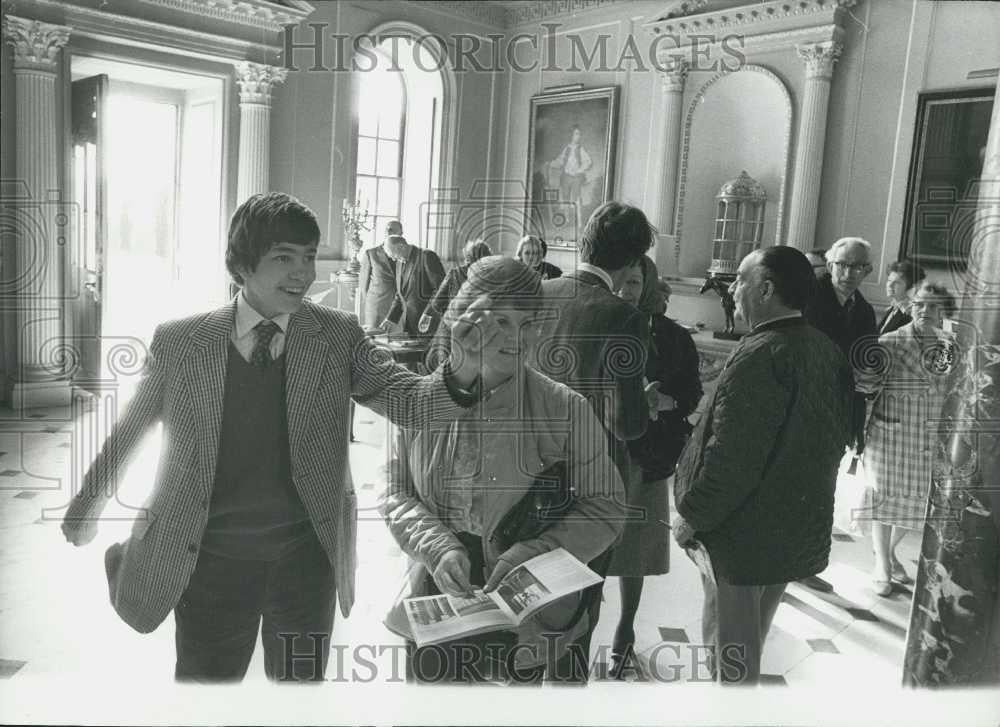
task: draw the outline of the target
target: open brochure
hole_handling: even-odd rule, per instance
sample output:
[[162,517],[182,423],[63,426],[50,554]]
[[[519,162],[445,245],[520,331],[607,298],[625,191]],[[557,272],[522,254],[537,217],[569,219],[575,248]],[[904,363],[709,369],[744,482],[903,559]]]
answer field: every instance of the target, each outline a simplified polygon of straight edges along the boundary
[[712,583],[716,584],[714,569],[708,552],[704,545],[698,540],[693,540],[684,546],[684,550],[687,555],[697,567],[701,575],[706,578]]
[[405,599],[403,603],[412,636],[419,647],[465,636],[516,627],[542,607],[564,596],[600,582],[602,578],[564,549],[558,548],[530,559],[511,570],[500,582],[496,589],[487,593],[477,588],[469,599],[440,595]]

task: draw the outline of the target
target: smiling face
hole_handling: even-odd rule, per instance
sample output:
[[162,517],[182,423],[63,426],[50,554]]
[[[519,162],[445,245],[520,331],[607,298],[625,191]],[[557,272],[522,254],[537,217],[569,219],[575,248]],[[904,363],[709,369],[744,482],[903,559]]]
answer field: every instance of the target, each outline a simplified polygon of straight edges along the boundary
[[629,268],[622,281],[620,289],[616,293],[620,298],[633,305],[638,305],[643,289],[643,274],[640,266],[634,266]]
[[530,268],[534,269],[538,267],[542,261],[542,252],[540,244],[535,241],[531,241],[524,244],[521,250],[520,259],[524,264]]
[[301,307],[304,295],[316,278],[315,261],[317,244],[301,245],[278,241],[262,257],[254,271],[239,270],[244,282],[243,293],[248,303],[265,318],[271,318],[284,313],[293,314]]
[[537,332],[534,311],[499,307],[492,309],[492,315],[500,330],[500,334],[488,343],[483,352],[484,376],[491,387],[510,378],[523,366],[527,356],[537,342]]

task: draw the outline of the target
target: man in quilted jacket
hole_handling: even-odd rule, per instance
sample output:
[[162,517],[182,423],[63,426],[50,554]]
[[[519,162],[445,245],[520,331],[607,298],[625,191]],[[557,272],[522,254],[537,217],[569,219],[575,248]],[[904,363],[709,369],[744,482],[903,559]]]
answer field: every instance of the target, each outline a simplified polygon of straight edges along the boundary
[[741,263],[732,290],[739,315],[751,329],[730,356],[711,399],[678,463],[674,497],[679,515],[674,524],[675,539],[684,547],[700,540],[710,556],[713,573],[703,572],[704,593],[703,634],[706,645],[713,645],[712,672],[724,683],[757,684],[764,639],[787,583],[821,572],[828,563],[833,519],[834,493],[839,463],[850,440],[853,380],[846,357],[828,337],[806,323],[801,313],[816,288],[815,278],[807,258],[795,248],[777,246],[751,253]]
[[63,521],[63,533],[74,546],[91,542],[108,499],[117,493],[117,473],[125,468],[146,432],[162,422],[163,450],[150,500],[137,514],[130,539],[107,550],[105,561],[112,604],[124,621],[142,634],[155,630],[173,611],[176,629],[176,679],[184,681],[239,681],[244,677],[260,632],[267,676],[276,681],[322,679],[328,658],[336,601],[346,618],[354,601],[356,501],[348,459],[349,402],[353,399],[378,411],[400,426],[419,427],[453,419],[474,400],[468,389],[478,373],[480,345],[499,330],[481,310],[453,326],[453,352],[462,363],[454,372],[446,366],[421,378],[399,366],[365,336],[353,315],[312,304],[304,298],[314,279],[319,227],[312,211],[284,193],[253,195],[233,214],[225,264],[242,291],[224,308],[160,325],[154,335],[139,388],[89,470]]

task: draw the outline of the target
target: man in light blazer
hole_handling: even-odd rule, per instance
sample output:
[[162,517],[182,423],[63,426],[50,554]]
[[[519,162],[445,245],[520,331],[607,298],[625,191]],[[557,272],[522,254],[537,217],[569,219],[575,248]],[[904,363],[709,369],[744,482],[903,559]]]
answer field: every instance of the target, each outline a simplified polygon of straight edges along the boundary
[[91,467],[65,516],[62,528],[68,541],[80,546],[93,539],[102,510],[116,489],[116,474],[124,469],[143,437],[157,422],[163,424],[163,449],[153,491],[125,543],[111,546],[105,558],[112,602],[120,617],[140,633],[152,632],[173,611],[176,619],[177,680],[238,681],[245,675],[261,626],[267,677],[276,680],[323,679],[337,598],[345,618],[354,602],[356,502],[348,460],[349,402],[352,397],[408,428],[452,419],[473,400],[469,391],[478,368],[476,341],[490,339],[489,316],[456,324],[453,345],[461,368],[451,372],[446,365],[426,378],[413,375],[367,339],[353,316],[303,300],[314,278],[319,229],[313,212],[286,194],[253,195],[233,214],[225,264],[241,290],[234,302],[218,310],[161,325],[155,332],[139,389]]

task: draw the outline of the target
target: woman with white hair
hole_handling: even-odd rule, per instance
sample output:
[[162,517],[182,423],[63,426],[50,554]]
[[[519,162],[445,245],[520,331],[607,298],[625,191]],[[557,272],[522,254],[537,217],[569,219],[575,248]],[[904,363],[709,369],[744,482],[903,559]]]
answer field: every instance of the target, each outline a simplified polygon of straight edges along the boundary
[[883,597],[891,594],[893,581],[903,584],[914,582],[894,553],[906,530],[922,530],[932,478],[932,469],[938,443],[936,427],[946,399],[953,387],[953,375],[958,369],[959,350],[952,335],[943,330],[943,319],[954,311],[954,299],[944,287],[925,281],[915,290],[910,307],[911,323],[880,337],[876,357],[882,365],[875,371],[861,376],[858,385],[875,397],[866,432],[867,447],[864,456],[865,469],[870,479],[870,488],[866,493],[867,504],[860,515],[872,521],[872,535],[875,558],[872,580],[875,593]]
[[[400,430],[395,442],[387,489],[379,508],[396,542],[412,561],[410,596],[445,594],[458,598],[469,597],[475,589],[491,590],[517,565],[537,555],[562,547],[586,564],[605,553],[620,533],[624,498],[623,485],[608,455],[605,432],[585,398],[526,365],[538,335],[543,301],[539,276],[519,261],[491,255],[470,266],[468,277],[443,319],[438,336],[462,316],[492,317],[500,333],[483,344],[481,375],[477,383],[480,401],[448,426]],[[522,623],[514,632],[492,632],[420,648],[408,643],[408,673],[417,681],[480,681],[488,678],[488,655],[509,654],[505,661],[513,680],[585,681],[588,673],[585,647],[594,628],[588,599],[599,598],[600,586],[559,599]],[[536,517],[532,499],[540,473],[566,472],[561,481],[572,489],[565,515],[546,521],[540,531],[525,535],[526,518]],[[467,654],[479,657],[470,665]]]

